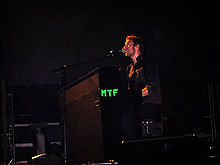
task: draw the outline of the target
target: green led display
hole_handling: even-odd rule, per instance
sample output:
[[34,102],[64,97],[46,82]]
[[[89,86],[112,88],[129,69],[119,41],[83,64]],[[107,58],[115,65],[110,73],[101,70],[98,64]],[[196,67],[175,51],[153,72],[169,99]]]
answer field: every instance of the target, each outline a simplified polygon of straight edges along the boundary
[[101,97],[111,97],[114,96],[112,97],[116,96],[116,95],[118,91],[118,89],[101,89]]

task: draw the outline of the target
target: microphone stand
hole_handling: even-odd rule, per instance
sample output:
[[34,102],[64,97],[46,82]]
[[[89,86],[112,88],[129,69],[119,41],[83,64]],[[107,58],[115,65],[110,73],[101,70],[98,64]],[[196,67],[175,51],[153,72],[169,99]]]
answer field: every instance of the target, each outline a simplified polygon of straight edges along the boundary
[[66,76],[66,72],[68,68],[71,68],[76,67],[85,64],[89,63],[88,62],[88,61],[86,62],[75,64],[68,65],[64,64],[61,66],[55,68],[57,69],[52,70],[52,72],[56,72],[59,77],[59,103],[61,115],[61,118],[60,118],[63,129],[63,143],[64,159],[66,164],[67,162],[67,138],[66,121],[66,113],[65,94]]
[[60,102],[60,110],[62,115],[61,116],[61,123],[63,127],[63,146],[65,163],[67,162],[67,140],[66,135],[67,137],[66,132],[66,113],[65,96],[65,91],[66,77],[66,73],[67,65],[64,64],[64,65],[60,67],[56,67],[57,74],[59,77],[59,94],[60,98],[59,96]]

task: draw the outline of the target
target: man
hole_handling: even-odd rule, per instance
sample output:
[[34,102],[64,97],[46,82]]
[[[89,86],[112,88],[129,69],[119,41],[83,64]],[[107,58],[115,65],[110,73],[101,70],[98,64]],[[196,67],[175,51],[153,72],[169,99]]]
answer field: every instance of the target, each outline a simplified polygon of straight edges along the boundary
[[125,56],[129,56],[133,60],[133,64],[130,65],[128,69],[129,84],[128,84],[130,89],[131,88],[138,90],[141,88],[142,92],[142,96],[144,97],[149,95],[149,87],[147,83],[147,81],[144,75],[143,68],[143,50],[144,48],[143,43],[143,39],[142,41],[141,37],[133,36],[127,36],[126,39],[125,45],[123,48],[123,49],[125,52]]
[[146,65],[144,58],[144,46],[142,38],[138,36],[131,35],[126,37],[126,41],[124,47],[122,48],[125,52],[125,56],[129,56],[133,61],[127,68],[128,88],[130,92],[129,96],[128,105],[124,113],[123,118],[124,136],[129,139],[137,138],[141,136],[141,120],[144,120],[145,117],[151,120],[157,120],[158,116],[158,112],[155,116],[155,110],[153,110],[151,105],[157,105],[161,103],[160,87],[159,76],[159,71],[157,65]]

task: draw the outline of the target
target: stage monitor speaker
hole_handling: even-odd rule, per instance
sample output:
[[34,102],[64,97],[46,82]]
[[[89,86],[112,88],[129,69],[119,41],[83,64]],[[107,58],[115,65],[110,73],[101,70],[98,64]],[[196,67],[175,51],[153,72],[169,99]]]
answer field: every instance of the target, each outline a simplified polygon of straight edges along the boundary
[[136,164],[173,164],[171,165],[182,164],[180,165],[191,164],[196,165],[200,164],[202,159],[204,155],[204,142],[202,141],[197,137],[189,134],[189,135],[180,136],[162,137],[156,137],[137,140],[124,141],[122,145],[123,150],[122,148],[123,153],[122,158],[120,163],[121,165]]

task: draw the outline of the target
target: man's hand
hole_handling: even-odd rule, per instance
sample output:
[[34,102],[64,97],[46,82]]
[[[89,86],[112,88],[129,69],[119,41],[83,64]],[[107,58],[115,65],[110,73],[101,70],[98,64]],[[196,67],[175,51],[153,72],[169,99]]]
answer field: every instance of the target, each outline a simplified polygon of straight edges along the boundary
[[142,89],[142,97],[148,96],[149,95],[148,86],[147,84],[146,87]]

